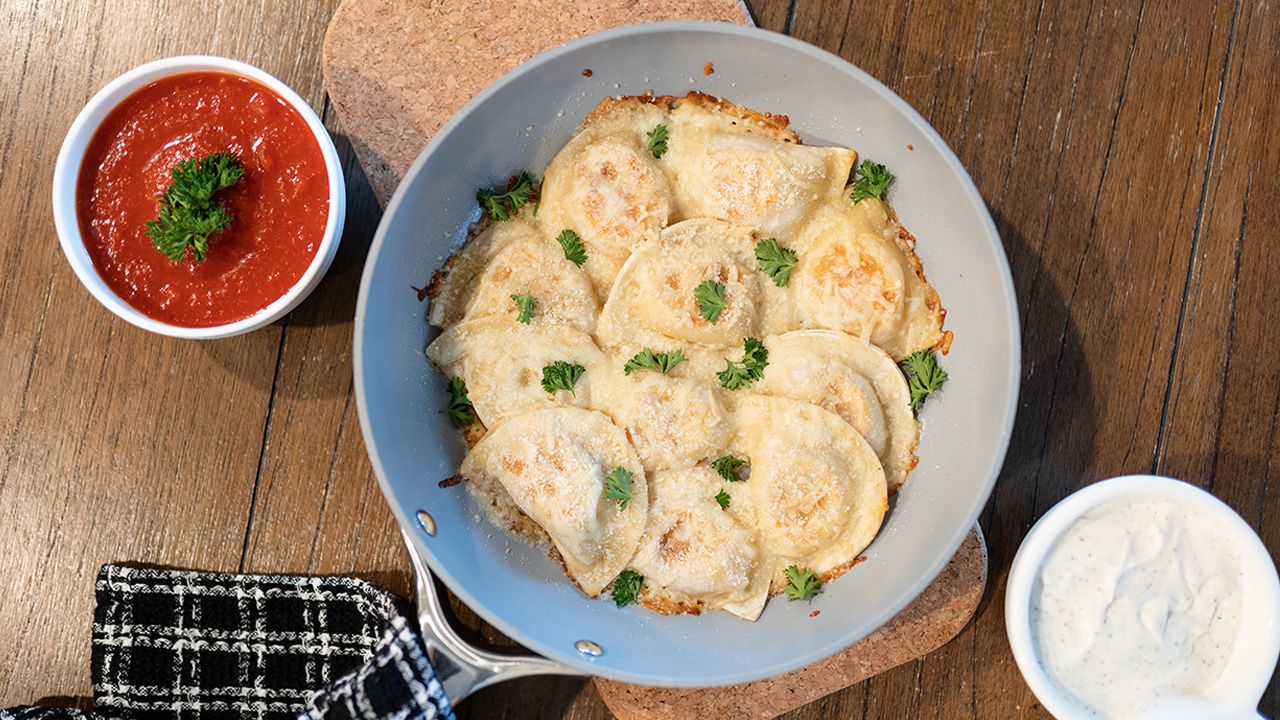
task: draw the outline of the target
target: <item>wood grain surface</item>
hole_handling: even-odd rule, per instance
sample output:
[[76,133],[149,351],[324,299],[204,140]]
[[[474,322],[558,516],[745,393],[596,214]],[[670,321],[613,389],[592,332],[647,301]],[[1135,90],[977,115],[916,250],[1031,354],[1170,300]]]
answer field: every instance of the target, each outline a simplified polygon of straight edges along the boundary
[[[327,103],[321,80],[321,41],[337,0],[211,1],[4,0],[0,5],[0,490],[0,707],[34,702],[90,708],[88,652],[93,576],[103,562],[135,562],[196,569],[358,575],[408,594],[408,565],[364,452],[351,387],[351,322],[362,262],[381,211]],[[1010,561],[1024,533],[1053,503],[1081,486],[1128,471],[1174,475],[1214,491],[1256,527],[1275,557],[1280,553],[1280,489],[1269,487],[1280,415],[1280,331],[1273,308],[1280,304],[1280,142],[1276,132],[1280,11],[1274,3],[1041,2],[908,0],[749,0],[756,23],[835,51],[885,83],[926,117],[961,158],[995,218],[1012,268],[1023,327],[1023,368],[1019,413],[1006,463],[982,520],[990,554],[990,587],[974,621],[943,649],[788,714],[794,720],[862,718],[1048,718],[1016,671],[1005,636],[1001,598]],[[159,338],[116,320],[82,288],[58,249],[48,200],[54,160],[66,129],[87,98],[120,72],[155,57],[201,51],[259,64],[291,85],[324,116],[347,162],[349,211],[342,250],[322,285],[301,307],[270,328],[237,338],[195,343]],[[568,679],[528,679],[487,688],[460,705],[460,718],[609,718],[591,682]],[[1280,716],[1280,696],[1274,678],[1260,709]]]

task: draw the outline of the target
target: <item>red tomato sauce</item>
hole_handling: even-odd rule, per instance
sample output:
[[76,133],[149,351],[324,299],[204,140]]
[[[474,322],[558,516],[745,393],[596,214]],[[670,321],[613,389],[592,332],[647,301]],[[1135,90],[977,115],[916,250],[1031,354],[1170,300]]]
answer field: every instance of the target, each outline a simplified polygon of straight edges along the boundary
[[[240,76],[218,72],[194,72],[163,78],[138,90],[112,110],[89,142],[77,179],[77,212],[79,225],[95,267],[108,286],[133,307],[155,320],[176,326],[203,327],[226,324],[252,316],[282,296],[302,277],[321,244],[329,212],[329,179],[320,147],[301,114],[267,86]],[[197,263],[189,252],[181,263],[170,260],[153,247],[144,224],[158,217],[161,196],[172,181],[171,170],[182,161],[222,151],[231,151],[244,168],[244,178],[213,196],[234,218],[226,230],[210,236],[207,260]]]

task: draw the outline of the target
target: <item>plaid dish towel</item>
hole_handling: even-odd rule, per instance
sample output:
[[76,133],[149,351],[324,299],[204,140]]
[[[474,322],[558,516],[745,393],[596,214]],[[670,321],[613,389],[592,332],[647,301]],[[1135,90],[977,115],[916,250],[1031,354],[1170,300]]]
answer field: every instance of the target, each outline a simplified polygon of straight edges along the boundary
[[415,626],[401,611],[402,601],[391,593],[359,579],[200,573],[104,565],[98,575],[92,640],[93,714],[39,706],[0,710],[0,720],[93,720],[95,716],[144,720],[367,720],[453,720],[453,711],[431,668]]

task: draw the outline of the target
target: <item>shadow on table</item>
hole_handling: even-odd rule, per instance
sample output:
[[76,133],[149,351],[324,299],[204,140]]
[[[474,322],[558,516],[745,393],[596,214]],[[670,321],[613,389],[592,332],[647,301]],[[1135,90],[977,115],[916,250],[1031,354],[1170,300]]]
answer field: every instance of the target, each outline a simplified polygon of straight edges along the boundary
[[75,709],[88,712],[93,710],[94,702],[92,697],[76,696],[50,696],[36,700],[31,704],[39,707],[62,708]]
[[[991,584],[977,612],[983,616],[991,603],[1002,608],[1004,579],[1021,540],[1037,518],[1056,502],[1089,481],[1087,469],[1094,460],[1097,442],[1097,412],[1091,368],[1072,303],[1074,290],[1044,262],[1051,249],[1031,244],[1021,230],[994,207],[992,214],[1009,258],[1019,307],[1022,343],[1022,365],[1017,415],[1003,468],[980,520],[988,543]],[[1064,217],[1074,216],[1062,209]]]
[[530,720],[597,715],[585,712],[586,707],[605,707],[590,678],[558,676],[536,676],[516,679],[483,689],[463,700],[455,709],[458,720],[487,720],[491,718],[526,718]]
[[337,254],[319,287],[282,322],[287,322],[287,328],[350,323],[354,317],[357,295],[365,261],[382,214],[382,209],[378,202],[368,179],[358,161],[349,137],[335,131],[332,135],[342,163],[346,183],[347,203],[344,230]]
[[[317,357],[334,366],[333,382],[309,386],[307,391],[322,394],[347,392],[352,371],[351,366],[352,332],[359,287],[365,261],[382,212],[367,178],[357,161],[349,140],[344,135],[333,133],[346,180],[347,204],[343,235],[336,256],[318,287],[295,309],[270,327],[279,331],[261,330],[242,336],[199,343],[200,350],[208,360],[269,390],[275,379],[272,374],[244,376],[243,357],[253,351],[248,346],[257,343],[273,344],[271,351],[257,346],[257,353],[274,351],[278,357],[286,355],[304,360]],[[406,286],[406,294],[413,292]]]

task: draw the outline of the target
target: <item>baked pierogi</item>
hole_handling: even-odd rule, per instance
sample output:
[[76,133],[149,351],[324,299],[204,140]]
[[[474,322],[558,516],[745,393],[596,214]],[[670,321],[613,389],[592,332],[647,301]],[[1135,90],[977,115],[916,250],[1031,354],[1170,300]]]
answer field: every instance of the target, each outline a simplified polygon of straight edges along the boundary
[[789,280],[800,326],[838,330],[867,340],[884,349],[895,361],[938,344],[942,338],[943,311],[936,291],[925,282],[919,262],[902,238],[905,234],[878,201],[863,201],[857,204],[833,203],[825,206],[796,238],[795,247],[799,260]]
[[595,260],[585,266],[601,297],[607,295],[618,270],[631,252],[653,241],[668,224],[673,200],[667,174],[647,147],[649,141],[645,134],[666,119],[667,112],[655,105],[646,103],[629,103],[627,112],[595,112],[585,120],[583,129],[557,155],[544,175],[538,214],[548,227],[571,228],[581,237],[589,257]]
[[[650,489],[654,497],[648,524],[629,565],[647,579],[640,601],[663,613],[697,612],[706,607],[722,608],[745,619],[754,620],[764,608],[775,571],[776,557],[763,549],[746,503],[735,501],[743,487],[726,487],[723,478],[706,463],[651,473]],[[722,507],[715,498],[721,491],[729,495],[728,507]]]
[[[466,385],[469,397],[481,422],[490,429],[534,409],[565,406],[599,409],[603,404],[601,385],[609,368],[605,357],[590,335],[573,327],[541,322],[526,325],[508,317],[491,317],[457,324],[440,335],[427,349],[427,357],[448,376],[460,377]],[[579,365],[588,370],[572,389],[549,393],[543,386],[543,369],[557,362]]]
[[873,450],[855,429],[835,415],[813,404],[786,398],[757,396],[744,399],[735,413],[736,436],[732,445],[735,456],[748,461],[752,472],[734,501],[746,501],[766,552],[779,558],[773,584],[779,588],[786,585],[783,569],[789,564],[808,568],[824,578],[848,570],[878,530],[888,506],[884,472]]
[[914,453],[918,444],[919,427],[909,406],[910,397],[906,380],[894,361],[883,350],[860,338],[829,330],[800,330],[769,337],[765,341],[771,360],[755,390],[763,394],[787,397],[812,403],[838,415],[862,435],[880,459],[891,494],[898,490],[918,461]]
[[674,174],[675,215],[680,219],[704,217],[715,218],[751,227],[764,237],[775,236],[784,238],[802,224],[809,212],[828,198],[842,194],[857,154],[848,149],[804,146],[790,129],[779,125],[776,118],[736,112],[737,108],[718,100],[696,95],[680,102],[670,113],[670,152],[663,158]]
[[[541,526],[554,542],[568,573],[588,595],[595,596],[616,577],[633,554],[647,517],[648,495],[643,469],[624,434],[599,412],[567,407],[533,410],[521,416],[519,422],[507,422],[486,434],[465,458],[459,472],[478,486],[498,484],[525,515]],[[606,477],[620,467],[630,475],[629,500],[625,503],[606,497]]]
[[[603,100],[547,168],[537,195],[505,221],[486,219],[433,283],[428,321],[444,330],[426,352],[440,372],[463,381],[478,420],[464,435],[473,446],[459,471],[492,521],[544,546],[586,594],[595,597],[626,570],[643,576],[637,602],[662,614],[723,610],[752,621],[787,584],[786,570],[794,565],[827,582],[849,570],[876,535],[893,494],[915,466],[919,429],[897,361],[918,350],[943,346],[944,310],[891,207],[875,198],[853,202],[848,185],[857,155],[852,149],[804,146],[785,117],[752,111],[696,92],[682,98],[643,96]],[[784,274],[769,268],[762,253],[791,260]],[[580,252],[570,252],[563,238],[581,242]]]
[[[748,228],[712,219],[695,219],[682,222],[665,229],[659,242],[634,253],[618,276],[603,311],[598,336],[607,346],[629,348],[637,345],[693,343],[720,346],[738,345],[743,337],[759,336],[763,288],[754,255],[755,242]],[[721,283],[725,304],[714,324],[702,316],[694,290],[706,281]]]

